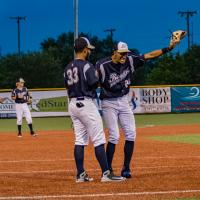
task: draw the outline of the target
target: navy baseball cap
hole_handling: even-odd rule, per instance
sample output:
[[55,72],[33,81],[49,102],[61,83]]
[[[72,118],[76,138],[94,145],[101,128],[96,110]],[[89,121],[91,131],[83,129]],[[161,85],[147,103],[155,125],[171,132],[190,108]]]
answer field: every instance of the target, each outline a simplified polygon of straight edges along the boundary
[[94,49],[96,48],[92,45],[90,43],[88,39],[84,37],[80,37],[76,39],[74,43],[74,48],[77,49],[83,49],[87,47],[89,49]]
[[121,41],[117,43],[114,48],[114,51],[117,51],[119,53],[127,53],[131,51],[129,50],[128,47],[127,43],[123,42],[122,43]]

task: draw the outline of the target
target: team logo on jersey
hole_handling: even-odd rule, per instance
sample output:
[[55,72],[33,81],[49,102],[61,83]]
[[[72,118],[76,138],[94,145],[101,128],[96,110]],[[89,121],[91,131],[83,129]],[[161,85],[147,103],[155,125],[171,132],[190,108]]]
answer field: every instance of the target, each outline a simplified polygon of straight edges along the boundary
[[110,78],[109,82],[111,82],[111,83],[119,79],[119,77],[116,73],[112,73],[110,74]]
[[112,87],[123,80],[126,79],[127,75],[131,72],[129,71],[131,70],[127,69],[125,70],[119,75],[117,75],[116,73],[112,73],[111,72],[109,81],[110,87]]

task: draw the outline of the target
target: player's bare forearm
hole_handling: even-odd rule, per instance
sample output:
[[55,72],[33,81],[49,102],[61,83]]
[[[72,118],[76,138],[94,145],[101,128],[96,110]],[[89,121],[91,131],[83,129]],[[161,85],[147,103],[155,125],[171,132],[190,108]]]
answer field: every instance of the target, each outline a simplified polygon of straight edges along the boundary
[[151,52],[144,54],[144,56],[145,60],[150,59],[152,59],[160,56],[164,54],[163,53],[162,49],[158,49],[160,50],[155,50]]
[[174,47],[173,45],[169,45],[171,46],[162,49],[156,50],[153,51],[145,54],[144,55],[145,60],[156,58],[163,55],[164,54],[172,50]]
[[187,33],[186,31],[182,31],[181,30],[177,31],[173,32],[173,33],[172,37],[170,41],[170,45],[168,47],[157,50],[144,54],[144,57],[146,60],[156,58],[172,50],[180,41],[180,40],[184,38]]

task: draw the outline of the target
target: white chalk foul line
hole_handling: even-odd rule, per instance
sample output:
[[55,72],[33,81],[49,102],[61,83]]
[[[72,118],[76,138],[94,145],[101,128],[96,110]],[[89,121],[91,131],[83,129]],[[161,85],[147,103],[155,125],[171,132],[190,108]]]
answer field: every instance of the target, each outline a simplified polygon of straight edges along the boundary
[[[56,170],[43,170],[27,171],[0,171],[0,175],[6,174],[10,175],[8,174],[26,174],[43,173],[54,173],[73,172],[77,171],[74,169],[60,169]],[[166,169],[179,168],[183,168],[187,167],[188,168],[189,166],[190,170],[193,167],[197,167],[197,170],[199,170],[199,166],[198,164],[196,165],[182,165],[176,166],[178,165],[172,166],[162,166],[146,167],[135,167],[134,170],[147,169],[156,169],[161,168]],[[101,171],[101,169],[87,169],[86,171],[88,172],[97,171]],[[119,170],[122,168],[115,168],[115,170]],[[193,168],[192,170],[194,170]]]
[[31,160],[0,160],[0,163],[16,163],[31,162],[50,162],[65,161],[74,161],[74,159],[72,158],[70,159],[52,159],[40,160],[42,159],[35,160],[37,159],[33,160],[35,159]]
[[[38,159],[24,160],[0,160],[0,163],[13,163],[30,162],[49,162],[66,161],[74,161],[74,158],[66,158],[68,159],[62,158],[64,159],[50,159],[42,160],[40,159],[36,160]],[[165,156],[161,157],[153,156],[152,157],[150,156],[139,158],[140,157],[135,157],[134,160],[138,160],[153,159],[181,159],[194,158],[198,158],[196,159],[200,158],[200,156],[196,155],[197,156]],[[92,161],[94,159],[85,159],[85,161],[90,160]]]
[[18,196],[12,197],[14,196],[8,197],[0,197],[0,200],[21,200],[38,199],[56,199],[61,198],[59,199],[66,198],[70,198],[68,199],[77,198],[101,197],[118,196],[130,196],[155,195],[175,194],[192,193],[200,193],[200,190],[198,189],[196,190],[178,190],[168,191],[164,191],[144,192],[138,192],[120,193],[114,193],[96,194],[91,194],[73,195],[48,195],[30,196]]

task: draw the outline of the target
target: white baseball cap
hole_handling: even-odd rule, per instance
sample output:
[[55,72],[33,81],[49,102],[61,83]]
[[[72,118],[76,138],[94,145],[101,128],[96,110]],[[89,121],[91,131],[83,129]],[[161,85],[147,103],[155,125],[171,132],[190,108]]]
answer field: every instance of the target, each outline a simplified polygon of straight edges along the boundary
[[115,50],[119,53],[126,53],[127,51],[127,53],[131,51],[128,49],[128,47],[127,43],[123,42],[119,41],[121,42],[118,42],[115,48]]
[[25,83],[25,82],[23,78],[19,78],[17,82]]

